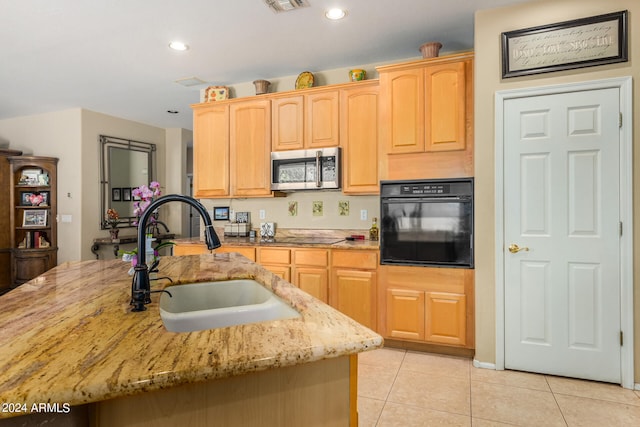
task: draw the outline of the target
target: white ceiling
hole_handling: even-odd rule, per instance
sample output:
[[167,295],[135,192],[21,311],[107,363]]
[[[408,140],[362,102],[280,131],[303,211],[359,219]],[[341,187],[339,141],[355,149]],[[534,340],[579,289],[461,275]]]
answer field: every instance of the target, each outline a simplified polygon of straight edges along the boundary
[[[418,46],[427,41],[443,42],[443,52],[473,49],[473,14],[477,10],[525,2],[524,0],[308,0],[310,7],[278,14],[273,12],[260,0],[0,0],[0,119],[73,108],[83,108],[160,127],[192,129],[192,116],[189,105],[199,101],[199,90],[210,84],[223,85],[294,75],[306,70],[317,71],[404,59],[419,55]],[[331,6],[342,6],[349,10],[347,17],[340,22],[331,22],[324,17],[324,10]],[[206,80],[208,85],[187,88],[174,81],[193,76]],[[178,38],[191,46],[187,52],[170,51],[167,43]],[[178,110],[180,114],[170,115],[166,110]]]

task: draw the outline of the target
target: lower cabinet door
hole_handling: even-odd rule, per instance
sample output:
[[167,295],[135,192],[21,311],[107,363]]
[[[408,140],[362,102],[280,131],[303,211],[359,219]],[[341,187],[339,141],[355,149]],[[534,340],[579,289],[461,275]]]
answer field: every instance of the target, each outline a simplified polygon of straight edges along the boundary
[[328,273],[326,268],[300,267],[296,267],[295,272],[294,285],[318,299],[326,303],[328,302]]
[[290,282],[291,276],[290,269],[291,271],[290,267],[286,266],[276,265],[262,265],[262,267],[263,267],[269,271],[285,280]]
[[387,289],[387,335],[392,338],[396,338],[416,340],[424,340],[425,334],[425,292],[421,291],[404,289]]
[[462,294],[439,292],[426,292],[426,311],[425,340],[430,342],[457,345],[466,345],[466,297]]
[[373,330],[376,330],[377,319],[376,310],[376,286],[377,280],[375,271],[364,271],[354,270],[339,269],[334,270],[332,290],[335,289],[335,296],[332,296],[332,304],[335,308],[363,325],[368,327]]

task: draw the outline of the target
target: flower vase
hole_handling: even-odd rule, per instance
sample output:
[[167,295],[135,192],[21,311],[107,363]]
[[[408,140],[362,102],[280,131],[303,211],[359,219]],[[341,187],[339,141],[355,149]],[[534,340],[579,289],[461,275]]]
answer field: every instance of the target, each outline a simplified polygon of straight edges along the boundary
[[155,252],[152,246],[152,243],[157,240],[155,239],[152,234],[146,234],[145,247],[145,262],[149,269],[149,275],[150,279],[156,279],[157,277],[156,272],[154,271],[158,264],[154,265],[155,261],[159,262],[159,258],[157,261],[155,258]]
[[152,246],[152,243],[156,240],[151,233],[146,235],[145,248],[145,260],[147,264],[150,264],[154,259],[154,250]]
[[119,230],[118,228],[113,228],[109,230],[110,234],[111,240],[118,240]]

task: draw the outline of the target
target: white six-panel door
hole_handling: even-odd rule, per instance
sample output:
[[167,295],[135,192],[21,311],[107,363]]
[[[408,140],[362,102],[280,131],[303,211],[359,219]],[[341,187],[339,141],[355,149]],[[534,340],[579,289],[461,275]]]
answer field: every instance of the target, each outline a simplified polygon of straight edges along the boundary
[[505,368],[621,383],[620,351],[620,267],[619,96],[619,89],[611,88],[505,100],[504,108],[504,306]]

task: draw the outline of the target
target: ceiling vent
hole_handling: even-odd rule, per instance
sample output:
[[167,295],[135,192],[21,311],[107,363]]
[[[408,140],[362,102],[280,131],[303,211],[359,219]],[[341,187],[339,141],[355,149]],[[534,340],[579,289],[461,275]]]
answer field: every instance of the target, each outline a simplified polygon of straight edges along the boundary
[[265,4],[273,11],[277,13],[290,11],[310,6],[307,0],[264,0]]

